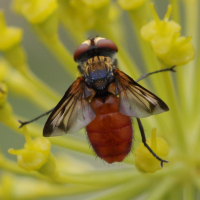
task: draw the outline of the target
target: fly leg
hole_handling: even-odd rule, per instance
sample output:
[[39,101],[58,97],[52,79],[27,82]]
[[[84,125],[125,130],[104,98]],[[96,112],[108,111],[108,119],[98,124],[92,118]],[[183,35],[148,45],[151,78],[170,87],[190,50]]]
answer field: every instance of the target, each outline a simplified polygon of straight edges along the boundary
[[172,67],[159,70],[145,74],[140,77],[135,81],[138,82],[143,79],[153,74],[156,74],[157,73],[169,71],[175,72],[177,71],[173,69],[177,66],[176,65],[172,66]]
[[142,141],[144,145],[155,158],[161,162],[161,167],[163,167],[163,163],[166,162],[164,163],[168,163],[168,161],[162,159],[156,155],[146,142],[146,138],[143,126],[140,119],[138,118],[136,118],[137,120],[141,135],[142,139]]
[[18,120],[21,125],[18,127],[21,128],[25,125],[33,122],[37,120],[46,115],[47,115],[52,112],[54,108],[46,112],[41,115],[40,115],[37,117],[33,119],[28,121],[24,121],[24,122],[20,120]]

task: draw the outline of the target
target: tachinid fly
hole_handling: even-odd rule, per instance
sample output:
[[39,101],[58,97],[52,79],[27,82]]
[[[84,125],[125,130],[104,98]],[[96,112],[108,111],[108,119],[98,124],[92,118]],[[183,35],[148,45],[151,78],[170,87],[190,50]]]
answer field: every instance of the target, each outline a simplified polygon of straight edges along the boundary
[[[95,37],[85,41],[79,46],[77,48],[74,53],[74,59],[78,64],[78,68],[81,74],[73,84],[69,88],[63,97],[51,113],[44,127],[43,133],[45,137],[52,136],[56,136],[78,131],[86,126],[87,135],[94,151],[97,155],[99,157],[109,163],[120,162],[128,155],[132,148],[133,130],[131,121],[131,117],[137,118],[138,123],[141,133],[143,143],[156,158],[162,163],[167,161],[163,160],[156,155],[147,144],[140,118],[142,118],[161,113],[169,110],[167,105],[162,100],[146,89],[141,86],[130,77],[118,69],[116,55],[118,49],[115,43],[107,39],[99,37]],[[173,71],[172,67],[171,69],[167,69]]]

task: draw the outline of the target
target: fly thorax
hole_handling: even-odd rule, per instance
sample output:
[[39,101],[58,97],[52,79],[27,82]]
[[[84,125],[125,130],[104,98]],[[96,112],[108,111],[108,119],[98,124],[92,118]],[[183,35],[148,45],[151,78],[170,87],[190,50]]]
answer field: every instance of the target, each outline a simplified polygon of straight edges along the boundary
[[100,56],[95,56],[87,61],[85,64],[85,71],[84,76],[85,74],[87,84],[92,88],[96,90],[103,90],[107,88],[109,84],[113,81],[113,70],[115,67],[113,64],[112,60],[108,57]]

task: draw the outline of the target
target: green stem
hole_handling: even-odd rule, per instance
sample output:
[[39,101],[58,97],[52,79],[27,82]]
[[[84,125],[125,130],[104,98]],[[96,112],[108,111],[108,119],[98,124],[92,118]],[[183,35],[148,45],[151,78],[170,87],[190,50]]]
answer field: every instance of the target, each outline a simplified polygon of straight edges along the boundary
[[12,200],[31,200],[49,198],[57,198],[55,197],[61,198],[59,197],[64,196],[68,197],[72,195],[77,195],[77,199],[78,198],[86,193],[92,192],[96,192],[103,189],[103,187],[89,186],[71,185],[64,186],[52,185],[42,185],[38,184],[38,188],[35,189],[34,192],[28,192],[20,194],[16,194],[14,199]]
[[149,21],[150,21],[152,17],[151,14],[150,9],[150,5],[148,4],[150,4],[149,0],[145,0],[141,6],[137,8],[130,11],[129,12],[130,17],[134,24],[138,30]]
[[21,95],[26,98],[33,102],[37,105],[39,105],[43,108],[48,110],[49,108],[53,108],[56,104],[58,101],[58,100],[56,101],[51,98],[49,98],[44,92],[40,92],[42,91],[37,89],[39,88],[34,84],[28,80],[25,79],[21,74],[17,72],[14,72],[9,74],[9,78],[7,80],[7,84],[9,88],[12,92],[18,94],[16,95]]
[[145,177],[142,173],[138,178],[136,177],[130,181],[118,186],[112,189],[115,189],[110,191],[109,191],[105,194],[94,199],[92,200],[102,200],[119,199],[128,200],[133,198],[139,194],[141,193],[145,194],[144,193],[145,190],[146,192],[151,185],[151,181],[153,177],[154,181],[155,182],[161,179],[162,177],[176,175],[180,170],[181,169],[172,167],[171,169],[162,170],[162,171],[152,174],[146,174]]
[[[27,63],[26,54],[22,46],[21,45],[17,45],[8,51],[4,52],[4,56],[6,59],[14,69],[21,74],[23,79],[27,79],[33,84],[34,84],[35,89],[39,92],[44,94],[43,95],[53,99],[53,100],[57,102],[59,98],[58,95],[43,82],[32,73]],[[9,66],[4,66],[7,68],[9,68]],[[12,74],[15,72],[11,72]],[[9,75],[8,78],[10,79]]]
[[196,61],[192,67],[195,68],[195,75],[193,79],[194,79],[194,83],[192,92],[194,90],[193,94],[190,95],[194,95],[194,98],[192,110],[193,114],[195,114],[195,116],[199,116],[200,108],[200,106],[198,106],[198,110],[195,105],[199,105],[200,96],[199,91],[200,80],[199,78],[200,76],[200,66],[199,68],[200,64],[200,42],[199,40],[198,44],[196,59]]
[[[186,134],[190,132],[193,134],[189,135],[188,142],[188,150],[194,152],[199,148],[200,136],[199,132],[200,128],[200,122],[199,124],[200,119],[200,115],[198,115],[194,121],[194,123],[190,125],[186,131],[185,129]],[[197,110],[200,111],[200,109]],[[188,137],[188,135],[185,136]],[[192,151],[193,150],[195,151]]]
[[[187,121],[189,127],[193,127],[197,125],[194,124],[194,119],[195,118],[198,118],[199,114],[199,109],[194,106],[196,103],[199,104],[199,87],[198,89],[200,72],[198,69],[199,60],[197,56],[195,60],[190,62],[183,70],[182,74],[180,73],[178,88],[180,92],[181,98],[183,105],[182,114],[185,118],[184,122],[185,121]],[[195,50],[199,49],[198,48],[197,45],[199,44],[198,41],[198,29],[197,29],[199,22],[198,23],[199,15],[199,8],[198,10],[199,5],[199,1],[198,0],[188,1],[190,0],[185,0],[184,2],[185,20],[186,27],[185,29],[186,35],[192,35],[193,37],[192,42]],[[192,137],[193,137],[191,133],[189,136],[187,131],[185,131],[185,138]],[[188,142],[187,149],[190,150],[190,147]],[[195,143],[199,142],[195,139]],[[192,118],[191,116],[195,116]]]
[[[94,185],[98,187],[107,187],[121,184],[131,180],[138,181],[140,176],[141,176],[141,173],[131,168],[118,169],[114,169],[105,171],[97,171],[88,173],[88,172],[84,173],[74,174],[63,172],[58,169],[59,173],[52,177],[44,176],[40,175],[39,173],[33,172],[25,172],[27,171],[21,169],[14,163],[5,158],[4,158],[2,154],[0,154],[0,168],[14,173],[17,174],[25,176],[31,176],[41,180],[52,181],[58,183],[67,183],[85,185]],[[151,181],[153,177],[156,178],[163,178],[161,177],[176,175],[178,171],[180,174],[180,169],[176,167],[170,167],[155,174],[146,174],[145,182],[147,181]]]
[[167,194],[166,198],[163,199],[167,200],[177,200],[181,198],[182,196],[182,191],[179,185],[175,185],[177,186],[173,189],[171,189],[171,191]]
[[121,184],[128,181],[135,179],[137,179],[140,175],[140,173],[139,172],[134,170],[131,168],[132,169],[127,169],[113,170],[115,169],[104,171],[97,171],[88,173],[80,174],[73,174],[59,173],[54,179],[59,182],[64,183],[80,184],[87,185],[94,185],[100,187],[104,186],[106,187]]
[[60,95],[59,95],[48,86],[42,81],[31,72],[33,71],[28,70],[30,71],[26,71],[28,72],[23,74],[27,79],[33,83],[36,88],[38,88],[39,91],[44,93],[44,94],[50,98],[54,101],[57,102],[61,99]]
[[34,177],[41,180],[52,181],[56,183],[63,183],[63,184],[67,183],[85,185],[94,185],[97,187],[106,187],[120,184],[133,179],[137,179],[140,175],[140,173],[139,172],[132,169],[126,169],[114,170],[114,169],[106,171],[97,171],[88,173],[76,174],[71,174],[69,173],[67,174],[61,171],[56,176],[52,177],[44,176],[39,174],[39,173],[32,171],[33,172],[28,172],[20,168],[19,167],[16,163],[5,158],[4,158],[2,154],[0,154],[0,168],[13,173],[25,176],[29,176]]
[[74,60],[73,61],[73,57],[69,51],[67,50],[59,39],[57,35],[56,35],[49,37],[43,32],[40,27],[34,26],[36,27],[34,27],[38,35],[38,36],[41,40],[48,48],[52,53],[58,60],[64,68],[70,75],[71,76],[75,78],[76,76],[77,70],[77,66]]
[[47,179],[43,176],[36,172],[28,172],[23,169],[19,168],[19,166],[17,164],[10,160],[5,158],[0,152],[0,168],[7,171],[20,175],[24,176],[28,176],[43,180],[49,180]]
[[176,144],[180,145],[179,146],[179,150],[181,151],[186,150],[186,143],[185,139],[184,130],[182,124],[183,124],[185,119],[184,119],[183,115],[181,115],[180,111],[181,109],[178,96],[176,91],[175,90],[175,86],[172,79],[171,74],[167,73],[165,74],[163,74],[165,84],[164,85],[167,92],[170,108],[174,114],[175,115],[171,115],[171,121],[172,129],[176,131],[175,137],[176,139]]
[[[117,54],[117,58],[119,62],[119,68],[124,72],[130,76],[136,79],[136,78],[140,76],[139,68],[136,64],[131,58],[131,55],[127,52],[126,51],[123,46],[120,42],[121,41],[117,41],[117,44],[119,51]],[[109,27],[105,29],[105,34],[107,38],[114,38],[114,36],[112,30],[111,31]]]
[[[184,80],[180,86],[182,85],[182,90],[183,90],[182,94],[183,100],[185,104],[185,110],[187,114],[193,114],[192,110],[193,106],[194,99],[196,98],[196,92],[194,89],[194,85],[196,81],[194,78],[196,73],[196,68],[194,67],[195,63],[194,61],[191,61],[184,70],[183,78]],[[197,29],[199,22],[199,15],[198,17],[199,9],[199,2],[198,0],[188,1],[190,0],[186,0],[182,2],[184,2],[185,17],[186,23],[185,21],[186,26],[185,31],[186,32],[185,34],[189,36],[192,35],[193,38],[192,41],[195,51],[197,49],[198,41],[197,43],[198,35],[198,29]]]
[[195,187],[199,192],[200,190],[200,180],[199,176],[198,176],[194,178],[193,181]]
[[172,189],[174,188],[172,187],[176,187],[177,184],[176,177],[168,177],[156,184],[157,185],[154,189],[149,192],[150,193],[146,199],[147,200],[157,200],[164,199],[165,195]]
[[144,178],[143,179],[133,180],[116,187],[109,191],[105,192],[106,193],[98,197],[91,199],[94,200],[104,200],[119,199],[128,200],[132,199],[138,195],[142,193],[144,194],[144,191],[148,188],[151,181]]
[[79,45],[85,41],[86,40],[85,33],[84,33],[80,31],[76,31],[71,28],[69,28],[68,23],[65,19],[68,17],[67,14],[67,12],[63,11],[60,12],[61,16],[60,19],[66,31],[66,33],[70,35],[70,36],[77,45]]
[[189,200],[197,198],[196,197],[196,192],[194,186],[191,182],[186,182],[183,186],[183,192],[184,200]]
[[180,14],[179,5],[179,1],[177,0],[170,0],[170,2],[172,6],[172,17],[174,21],[180,24]]

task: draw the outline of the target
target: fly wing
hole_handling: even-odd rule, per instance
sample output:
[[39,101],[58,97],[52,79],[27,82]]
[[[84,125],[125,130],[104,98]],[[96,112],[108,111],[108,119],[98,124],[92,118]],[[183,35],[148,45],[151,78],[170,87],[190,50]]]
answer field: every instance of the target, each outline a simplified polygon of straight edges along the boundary
[[115,69],[114,74],[115,72],[116,81],[116,85],[119,95],[119,112],[124,115],[140,118],[142,118],[147,117],[151,115],[155,115],[169,110],[168,106],[159,98],[155,95],[141,86],[130,77],[121,71],[117,69]]
[[90,104],[86,98],[90,95],[89,90],[85,84],[85,81],[83,77],[79,77],[70,87],[50,115],[44,127],[43,131],[43,135],[47,137],[50,136],[57,136],[62,135],[66,133],[75,132],[83,128],[89,124],[96,116],[96,115]]

